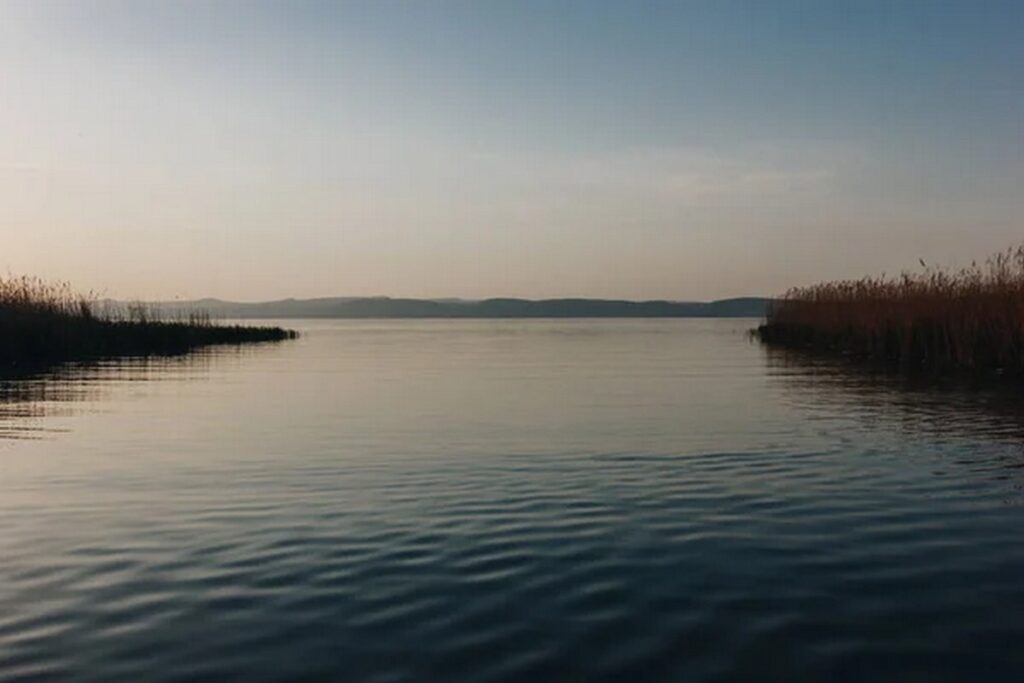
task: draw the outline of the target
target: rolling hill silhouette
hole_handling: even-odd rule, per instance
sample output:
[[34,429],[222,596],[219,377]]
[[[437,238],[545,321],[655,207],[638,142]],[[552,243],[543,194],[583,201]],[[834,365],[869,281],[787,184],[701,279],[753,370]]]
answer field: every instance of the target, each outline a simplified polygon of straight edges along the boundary
[[612,318],[639,317],[763,317],[769,300],[755,297],[725,299],[709,302],[686,302],[659,300],[640,301],[570,298],[535,300],[512,298],[496,298],[481,300],[391,298],[387,297],[332,297],[309,299],[290,299],[252,303],[205,299],[191,301],[153,302],[153,307],[170,312],[202,309],[215,316],[234,318]]

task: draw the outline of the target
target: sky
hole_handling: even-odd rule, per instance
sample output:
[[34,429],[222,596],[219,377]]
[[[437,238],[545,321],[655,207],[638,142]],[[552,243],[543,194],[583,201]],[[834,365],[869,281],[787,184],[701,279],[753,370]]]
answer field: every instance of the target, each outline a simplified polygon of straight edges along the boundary
[[918,1],[682,2],[521,0],[313,2],[67,2],[0,0],[0,272],[62,280],[109,297],[153,299],[213,297],[244,300],[343,295],[482,298],[496,296],[698,300],[779,293],[792,285],[935,265],[963,265],[1024,240],[1024,2]]

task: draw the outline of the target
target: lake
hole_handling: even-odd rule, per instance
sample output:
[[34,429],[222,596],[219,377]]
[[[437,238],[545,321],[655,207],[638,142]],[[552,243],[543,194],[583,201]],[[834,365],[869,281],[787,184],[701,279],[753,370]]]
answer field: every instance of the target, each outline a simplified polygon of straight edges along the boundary
[[435,681],[1018,680],[1024,671],[1024,402],[1008,390],[921,383],[766,351],[747,337],[752,320],[412,320],[286,321],[304,335],[294,342],[207,351],[180,358],[99,363],[0,382],[0,680],[268,680]]

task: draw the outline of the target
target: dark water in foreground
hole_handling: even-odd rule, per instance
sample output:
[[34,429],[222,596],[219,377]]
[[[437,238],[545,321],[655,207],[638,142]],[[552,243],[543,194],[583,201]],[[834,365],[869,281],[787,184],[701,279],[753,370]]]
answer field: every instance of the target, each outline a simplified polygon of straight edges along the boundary
[[159,361],[110,364],[0,384],[0,679],[470,681],[525,680],[1020,680],[1024,672],[1024,400],[979,390],[922,387],[766,354],[743,335],[752,320],[300,322],[306,336],[294,342]]

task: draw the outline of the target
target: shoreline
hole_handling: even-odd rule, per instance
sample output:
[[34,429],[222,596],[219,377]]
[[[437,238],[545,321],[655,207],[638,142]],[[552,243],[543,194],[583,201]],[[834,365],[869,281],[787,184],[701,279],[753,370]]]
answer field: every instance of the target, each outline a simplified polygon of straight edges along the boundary
[[14,316],[0,311],[0,367],[8,368],[110,358],[181,355],[204,347],[275,342],[298,338],[298,333],[290,329],[273,326],[224,325],[207,322],[110,320],[60,316]]
[[916,273],[827,282],[792,289],[770,305],[764,320],[753,332],[763,344],[771,347],[815,352],[856,360],[880,363],[901,369],[1015,376],[1024,376],[1024,246],[995,254],[982,264],[956,270],[927,267]]

